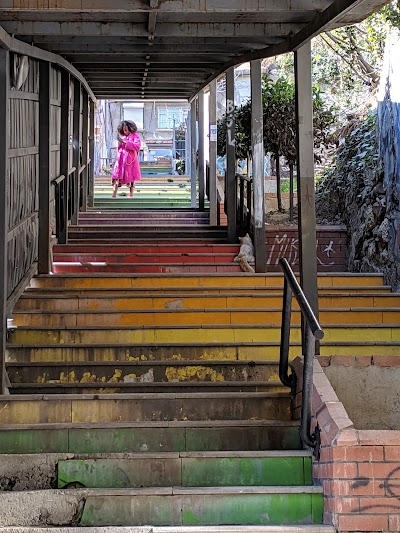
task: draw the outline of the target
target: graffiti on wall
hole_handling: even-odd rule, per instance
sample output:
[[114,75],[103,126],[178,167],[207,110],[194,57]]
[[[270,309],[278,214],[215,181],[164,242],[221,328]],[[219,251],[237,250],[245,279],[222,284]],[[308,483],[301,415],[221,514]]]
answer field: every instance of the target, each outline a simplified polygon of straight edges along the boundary
[[[290,237],[286,234],[281,235],[276,233],[274,241],[270,247],[268,247],[268,257],[267,264],[278,264],[280,258],[286,258],[290,265],[295,265],[299,264],[299,239],[296,237]],[[317,238],[317,260],[319,265],[326,266],[331,266],[336,264],[335,257],[335,243],[333,239],[321,249],[318,248],[319,243]]]

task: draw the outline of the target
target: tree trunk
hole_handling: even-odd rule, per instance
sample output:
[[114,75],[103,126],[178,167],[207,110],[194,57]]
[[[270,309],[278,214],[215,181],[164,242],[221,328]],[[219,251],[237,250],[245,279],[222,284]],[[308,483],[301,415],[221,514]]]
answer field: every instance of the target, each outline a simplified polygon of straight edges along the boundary
[[290,190],[289,196],[290,206],[289,210],[290,216],[290,222],[293,222],[294,198],[294,167],[293,163],[289,163],[289,170]]
[[277,201],[278,209],[281,213],[283,210],[282,206],[281,193],[281,183],[280,168],[279,155],[275,153],[276,171],[276,176],[277,196]]

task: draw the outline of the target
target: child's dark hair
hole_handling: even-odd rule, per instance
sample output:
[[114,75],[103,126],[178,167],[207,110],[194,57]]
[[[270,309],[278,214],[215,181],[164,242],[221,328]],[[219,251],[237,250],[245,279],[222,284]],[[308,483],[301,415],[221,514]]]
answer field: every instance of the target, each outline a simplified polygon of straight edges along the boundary
[[135,123],[133,121],[125,120],[120,123],[117,129],[117,130],[120,135],[124,135],[124,129],[126,126],[130,133],[136,133],[137,131],[137,127]]

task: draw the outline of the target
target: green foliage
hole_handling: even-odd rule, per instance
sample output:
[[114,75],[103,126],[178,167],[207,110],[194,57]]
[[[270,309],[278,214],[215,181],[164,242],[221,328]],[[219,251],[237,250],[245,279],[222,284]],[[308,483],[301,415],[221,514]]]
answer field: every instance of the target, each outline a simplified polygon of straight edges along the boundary
[[332,211],[338,213],[347,201],[348,181],[356,181],[361,185],[360,194],[362,197],[365,193],[363,189],[365,186],[364,177],[368,171],[375,171],[379,164],[379,154],[377,142],[376,127],[376,114],[370,113],[365,116],[362,120],[353,122],[344,134],[344,141],[339,147],[331,167],[324,172],[318,183],[316,193],[316,198],[317,202],[322,201],[328,197],[330,200]]

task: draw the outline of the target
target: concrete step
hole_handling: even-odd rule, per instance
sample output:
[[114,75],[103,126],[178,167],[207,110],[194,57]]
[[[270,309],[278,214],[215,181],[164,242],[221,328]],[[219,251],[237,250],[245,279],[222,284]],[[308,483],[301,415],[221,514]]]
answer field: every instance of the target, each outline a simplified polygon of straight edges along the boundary
[[82,489],[4,492],[0,494],[0,506],[7,511],[0,516],[0,526],[39,526],[51,523],[78,524],[84,526],[123,525],[145,525],[150,523],[154,525],[222,525],[227,524],[246,525],[250,523],[277,525],[284,522],[288,524],[321,523],[323,511],[323,496],[321,487],[233,487],[190,488],[170,487],[135,489]]
[[[39,310],[48,311],[103,310],[101,311],[144,309],[209,309],[256,308],[277,308],[282,305],[283,293],[270,290],[270,294],[259,294],[259,291],[253,293],[235,292],[225,289],[225,294],[188,293],[172,294],[158,294],[158,291],[154,291],[149,294],[106,294],[95,294],[91,291],[87,293],[83,291],[72,294],[50,294],[46,295],[35,289],[27,292],[21,297],[14,308],[15,311]],[[331,292],[319,295],[319,305],[323,308],[343,308],[350,303],[357,308],[400,308],[400,295],[392,294],[377,295],[353,293],[351,295],[335,294]],[[294,300],[293,309],[298,308],[298,304]]]
[[80,219],[80,223],[87,226],[94,225],[98,225],[112,227],[116,225],[133,226],[133,225],[140,226],[145,226],[147,227],[152,223],[159,226],[165,226],[172,227],[185,225],[185,227],[192,226],[209,226],[209,218],[186,218],[188,219],[180,218],[164,218],[148,217],[145,219],[133,216],[116,219],[111,216],[106,218],[95,217],[91,218]]
[[275,486],[312,485],[312,462],[310,453],[306,452],[244,452],[193,452],[146,454],[132,454],[123,457],[75,458],[60,459],[57,463],[57,488],[83,487],[90,488],[122,488],[180,486],[185,487],[258,486]]
[[[129,326],[152,326],[229,325],[255,325],[280,326],[282,319],[282,310],[278,308],[266,308],[238,308],[216,309],[212,308],[192,309],[142,309],[126,310],[122,309],[114,310],[63,310],[62,314],[56,311],[30,310],[13,312],[14,325],[19,326],[43,326],[76,327],[104,326],[108,327]],[[393,325],[400,324],[400,307],[398,308],[351,308],[319,309],[319,321],[325,327],[336,324],[358,325],[362,324],[387,325]],[[301,321],[301,313],[299,309],[292,309],[291,321],[292,325],[299,325]]]
[[[300,450],[299,421],[285,420],[225,420],[218,419],[205,421],[174,420],[170,421],[154,421],[86,423],[31,423],[1,424],[0,454],[30,454],[24,464],[20,458],[1,462],[2,479],[12,479],[12,472],[17,464],[24,467],[27,472],[34,472],[36,463],[48,462],[48,457],[41,454],[96,454],[154,452],[230,451]],[[23,490],[27,488],[35,476],[27,475],[21,477],[18,484],[14,486],[14,490]],[[37,489],[48,485],[36,485]]]
[[54,264],[63,263],[80,263],[83,265],[93,262],[99,262],[109,264],[128,264],[132,263],[141,264],[150,264],[154,263],[167,264],[175,263],[182,264],[189,263],[193,264],[202,263],[210,264],[217,263],[233,263],[235,255],[239,252],[239,246],[235,251],[229,252],[213,253],[213,254],[197,252],[190,252],[183,250],[177,250],[174,252],[164,252],[160,251],[156,254],[149,252],[139,252],[135,251],[130,253],[117,254],[109,252],[95,253],[84,253],[54,252],[53,258]]
[[290,395],[283,392],[245,392],[239,393],[217,392],[207,393],[140,393],[129,394],[125,393],[109,394],[54,394],[49,396],[36,394],[28,395],[0,395],[0,424],[48,423],[123,422],[145,421],[202,420],[222,419],[231,420],[252,418],[286,420],[290,419]]

